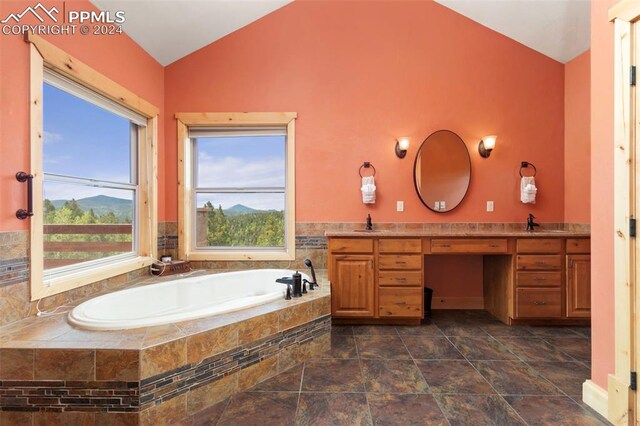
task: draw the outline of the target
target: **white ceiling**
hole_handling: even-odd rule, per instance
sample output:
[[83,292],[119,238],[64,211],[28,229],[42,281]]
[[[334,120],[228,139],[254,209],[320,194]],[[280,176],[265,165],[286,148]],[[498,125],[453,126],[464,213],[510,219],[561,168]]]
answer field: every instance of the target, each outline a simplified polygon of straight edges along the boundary
[[590,0],[434,0],[439,3],[487,27],[492,29],[564,64],[590,48]]
[[[284,6],[293,0],[109,0],[91,0],[99,9],[112,11],[125,10],[127,19],[122,28],[128,35],[163,65],[167,65]],[[590,0],[434,0],[441,4],[564,64],[590,47]]]
[[129,36],[159,62],[165,66],[205,46],[293,1],[291,0],[90,0],[100,10],[111,11],[124,10],[126,20],[122,28]]

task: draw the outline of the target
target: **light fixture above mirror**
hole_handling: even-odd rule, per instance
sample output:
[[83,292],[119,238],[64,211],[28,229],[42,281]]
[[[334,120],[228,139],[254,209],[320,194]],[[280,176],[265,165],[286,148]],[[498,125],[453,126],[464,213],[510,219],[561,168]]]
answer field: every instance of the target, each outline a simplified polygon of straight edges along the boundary
[[478,148],[481,157],[486,158],[490,156],[491,152],[495,147],[497,136],[495,135],[484,136],[480,142]]
[[404,158],[408,149],[410,145],[410,139],[407,137],[400,137],[399,139],[398,137],[395,147],[395,152],[399,159],[400,158]]

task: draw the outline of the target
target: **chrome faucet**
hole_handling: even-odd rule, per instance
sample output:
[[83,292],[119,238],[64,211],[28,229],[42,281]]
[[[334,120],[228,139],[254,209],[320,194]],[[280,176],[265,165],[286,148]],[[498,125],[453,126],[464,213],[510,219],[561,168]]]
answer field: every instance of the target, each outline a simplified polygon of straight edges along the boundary
[[527,226],[526,231],[530,232],[534,231],[534,227],[536,227],[540,226],[539,224],[534,222],[535,217],[531,214],[529,214],[528,217],[527,222]]
[[370,231],[374,230],[373,229],[372,220],[370,214],[368,214],[366,219],[366,223],[365,230]]

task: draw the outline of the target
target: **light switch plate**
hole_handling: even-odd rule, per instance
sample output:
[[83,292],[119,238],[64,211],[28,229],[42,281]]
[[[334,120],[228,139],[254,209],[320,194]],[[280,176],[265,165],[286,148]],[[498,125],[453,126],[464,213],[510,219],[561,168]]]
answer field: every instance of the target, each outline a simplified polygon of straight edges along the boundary
[[434,210],[438,211],[439,209],[440,211],[440,202],[438,201],[436,201],[434,206]]
[[494,210],[494,202],[492,201],[487,201],[486,210],[488,212],[493,212]]
[[403,212],[404,210],[404,202],[402,201],[397,201],[397,212]]
[[445,201],[440,201],[440,210],[444,210],[446,209],[446,205]]

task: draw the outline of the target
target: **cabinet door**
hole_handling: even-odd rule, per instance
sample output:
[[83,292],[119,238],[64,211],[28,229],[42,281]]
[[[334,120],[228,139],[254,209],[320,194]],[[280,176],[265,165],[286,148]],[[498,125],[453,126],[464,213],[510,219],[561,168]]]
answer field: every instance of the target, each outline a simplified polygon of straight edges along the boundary
[[567,255],[567,317],[590,317],[590,255]]
[[331,289],[332,297],[332,315],[336,317],[374,317],[374,260],[373,255],[337,255],[333,257]]

